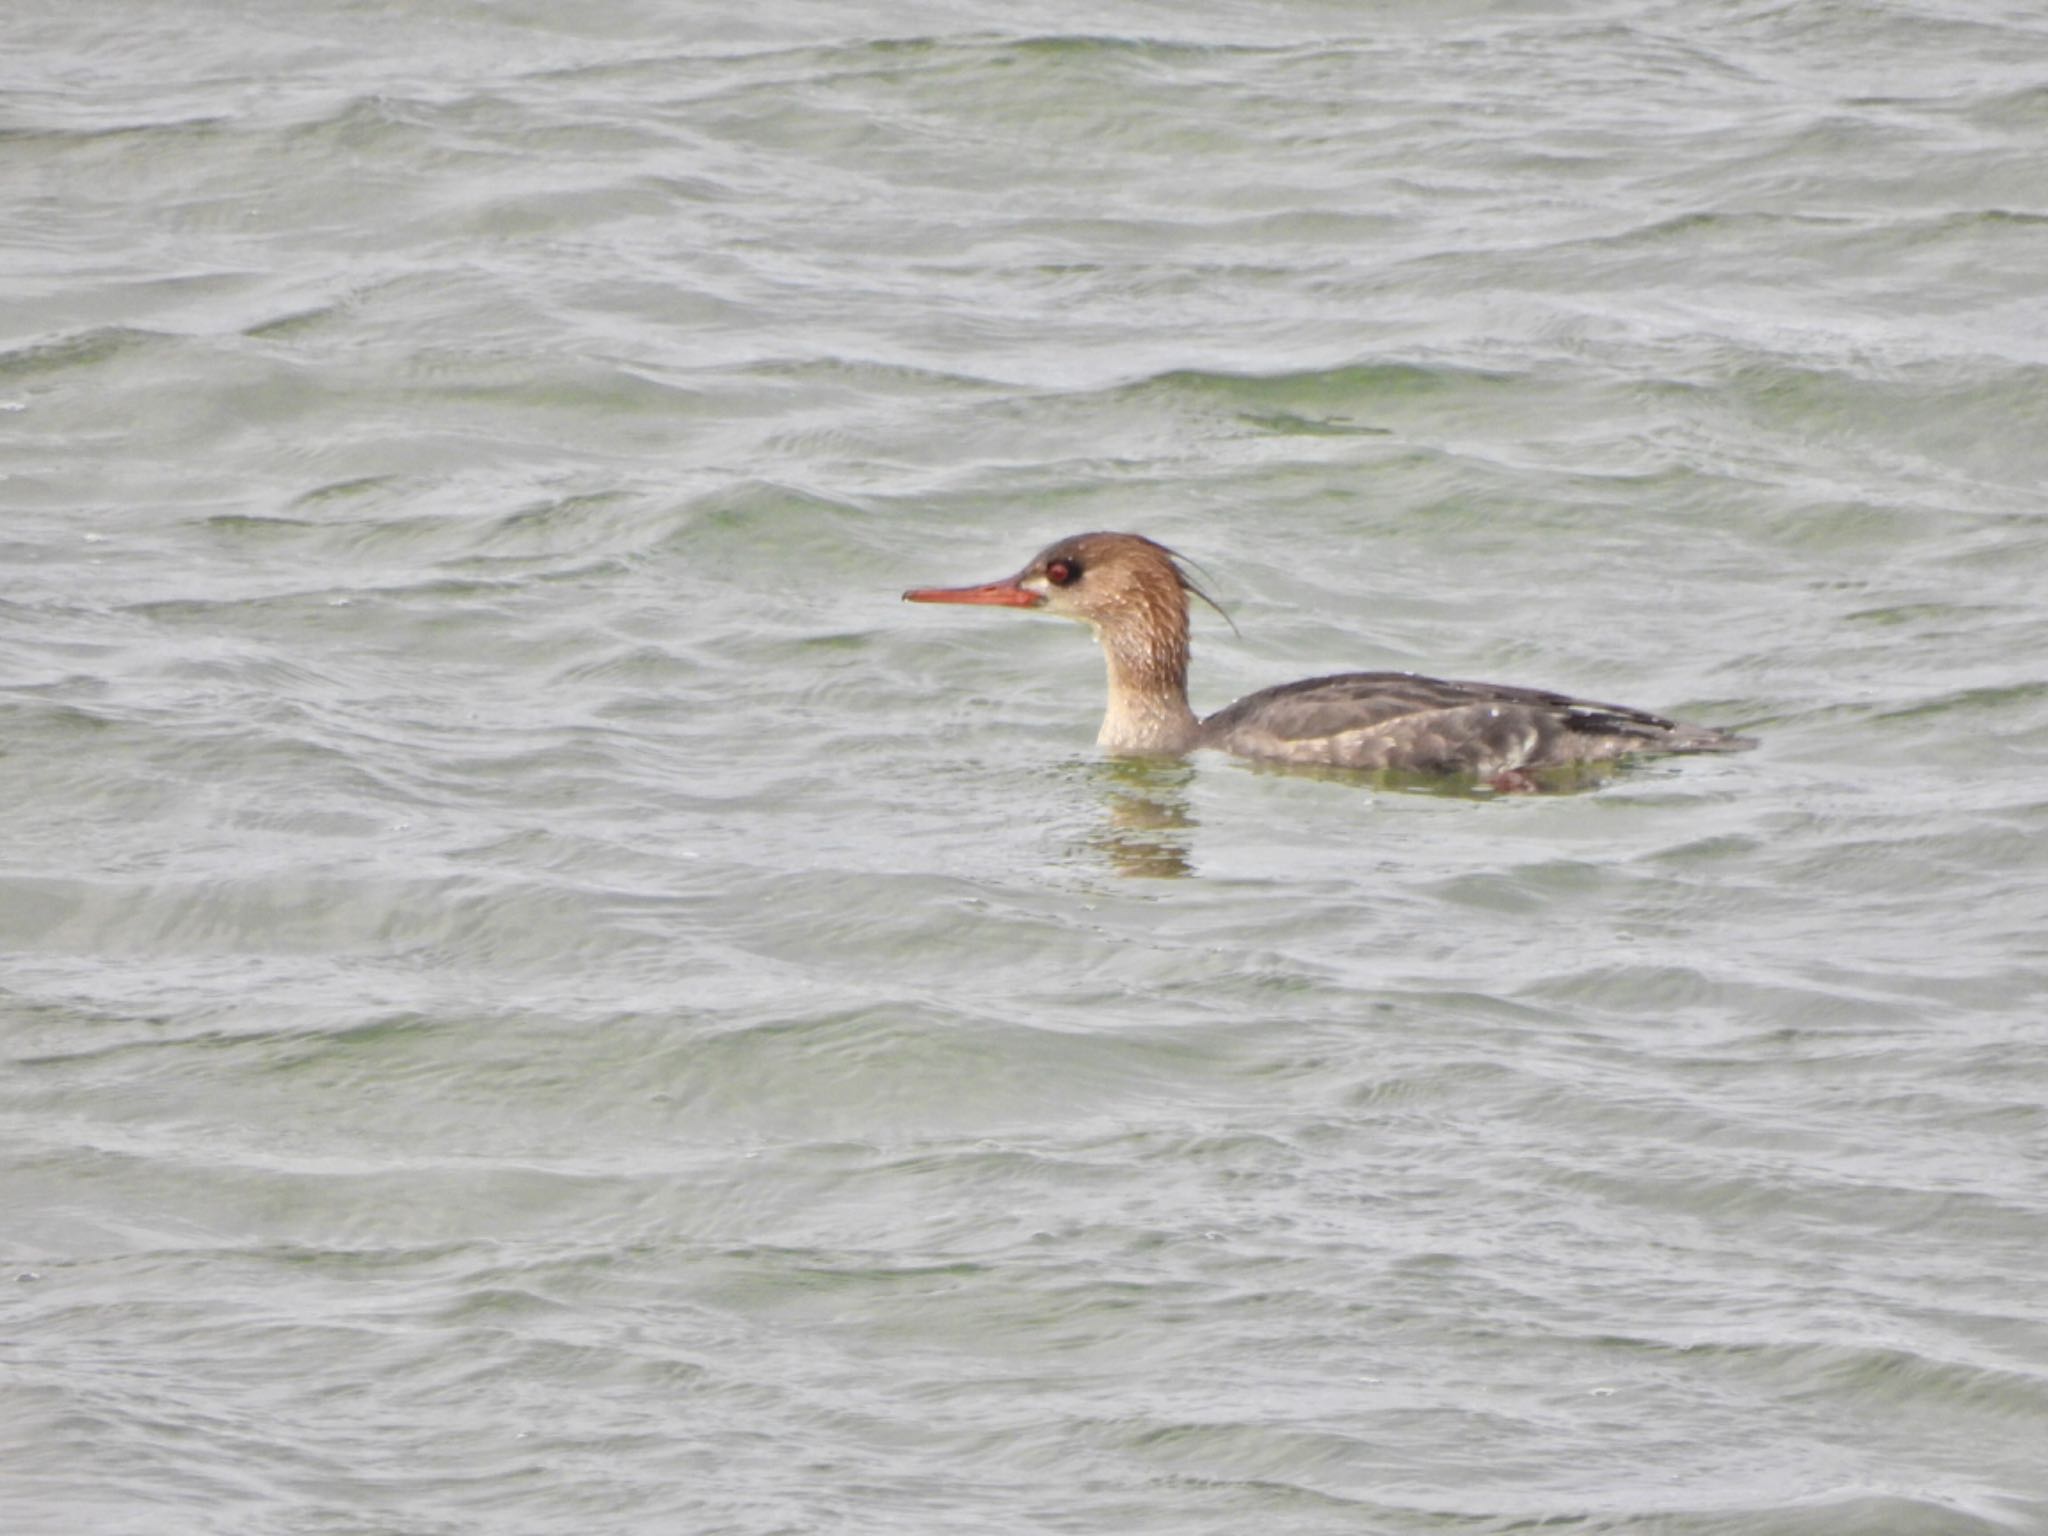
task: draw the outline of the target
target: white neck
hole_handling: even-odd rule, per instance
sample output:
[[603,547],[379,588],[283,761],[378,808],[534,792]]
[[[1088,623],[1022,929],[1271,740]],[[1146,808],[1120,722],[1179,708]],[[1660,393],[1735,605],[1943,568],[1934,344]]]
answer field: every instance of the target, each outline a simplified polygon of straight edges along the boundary
[[1129,755],[1177,755],[1193,749],[1201,727],[1186,698],[1186,653],[1184,632],[1179,645],[1159,650],[1142,644],[1145,637],[1125,631],[1120,637],[1099,626],[1096,631],[1105,653],[1108,669],[1108,703],[1097,742],[1104,751]]

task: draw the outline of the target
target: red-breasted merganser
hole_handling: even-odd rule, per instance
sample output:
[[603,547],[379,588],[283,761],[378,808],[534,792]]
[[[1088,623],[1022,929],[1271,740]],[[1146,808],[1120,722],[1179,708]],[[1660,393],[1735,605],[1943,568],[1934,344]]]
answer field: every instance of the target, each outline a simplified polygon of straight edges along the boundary
[[1472,776],[1504,789],[1534,788],[1529,771],[1608,761],[1632,755],[1736,751],[1753,747],[1754,740],[1714,728],[1680,723],[1631,708],[1592,702],[1544,690],[1388,672],[1359,672],[1315,678],[1256,692],[1201,720],[1187,701],[1190,594],[1212,604],[1167,548],[1137,534],[1096,532],[1061,539],[1012,576],[978,586],[913,589],[902,594],[907,601],[1038,608],[1091,625],[1104,651],[1108,669],[1108,704],[1097,745],[1121,755],[1178,755],[1206,747],[1269,762],[1410,774]]

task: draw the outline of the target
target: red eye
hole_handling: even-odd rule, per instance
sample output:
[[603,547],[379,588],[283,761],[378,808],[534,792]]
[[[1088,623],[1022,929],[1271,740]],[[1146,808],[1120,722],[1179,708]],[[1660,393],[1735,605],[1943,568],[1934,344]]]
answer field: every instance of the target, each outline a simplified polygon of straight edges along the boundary
[[1065,587],[1080,575],[1078,567],[1068,560],[1055,560],[1048,564],[1045,572],[1047,580],[1054,586]]

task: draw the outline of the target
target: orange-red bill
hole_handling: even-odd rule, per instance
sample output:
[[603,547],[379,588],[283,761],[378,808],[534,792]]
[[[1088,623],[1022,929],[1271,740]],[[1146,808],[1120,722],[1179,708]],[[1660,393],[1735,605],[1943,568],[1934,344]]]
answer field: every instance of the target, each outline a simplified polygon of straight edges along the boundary
[[1024,588],[1012,578],[977,586],[950,588],[933,588],[913,589],[903,592],[903,600],[914,602],[1036,607],[1044,602],[1043,596]]

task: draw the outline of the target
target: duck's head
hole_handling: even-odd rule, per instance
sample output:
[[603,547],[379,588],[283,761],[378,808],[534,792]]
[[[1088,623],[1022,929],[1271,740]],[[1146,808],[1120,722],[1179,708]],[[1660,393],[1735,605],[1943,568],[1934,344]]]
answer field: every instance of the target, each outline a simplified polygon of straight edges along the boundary
[[1141,535],[1115,532],[1091,532],[1064,538],[1046,547],[1015,575],[972,587],[911,589],[903,594],[905,601],[1037,608],[1082,622],[1113,635],[1134,626],[1151,631],[1185,629],[1189,593],[1206,598],[1190,579],[1171,550]]

